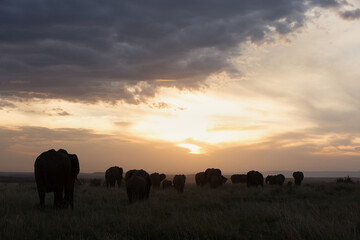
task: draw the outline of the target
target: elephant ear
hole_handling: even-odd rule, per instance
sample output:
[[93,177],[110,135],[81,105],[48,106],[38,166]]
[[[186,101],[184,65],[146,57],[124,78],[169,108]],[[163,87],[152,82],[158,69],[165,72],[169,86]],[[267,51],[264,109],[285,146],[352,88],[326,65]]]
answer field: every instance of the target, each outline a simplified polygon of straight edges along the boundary
[[221,177],[222,173],[220,169],[215,169]]
[[166,175],[164,174],[160,174],[160,182],[164,180],[166,177]]
[[132,175],[137,171],[135,170],[129,170],[127,173],[126,171],[125,180],[127,180],[132,177]]
[[78,158],[76,154],[68,154],[69,157],[71,161],[72,173],[73,177],[76,178],[80,171],[79,162]]

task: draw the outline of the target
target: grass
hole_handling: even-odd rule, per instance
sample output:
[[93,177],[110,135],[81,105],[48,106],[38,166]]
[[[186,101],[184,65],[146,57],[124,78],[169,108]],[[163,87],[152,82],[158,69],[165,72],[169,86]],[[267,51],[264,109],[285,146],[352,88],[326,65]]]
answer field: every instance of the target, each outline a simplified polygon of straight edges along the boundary
[[0,239],[145,239],[327,239],[360,239],[360,184],[307,184],[300,187],[284,188],[266,186],[262,189],[248,189],[244,186],[228,184],[221,188],[216,190],[198,187],[190,184],[186,186],[183,194],[179,194],[172,189],[164,191],[160,190],[152,190],[149,201],[141,202],[129,206],[124,187],[112,189],[84,185],[76,187],[75,202],[75,210],[56,210],[52,208],[53,194],[46,194],[46,206],[43,210],[38,208],[38,198],[35,185],[31,183],[2,183],[0,187]]

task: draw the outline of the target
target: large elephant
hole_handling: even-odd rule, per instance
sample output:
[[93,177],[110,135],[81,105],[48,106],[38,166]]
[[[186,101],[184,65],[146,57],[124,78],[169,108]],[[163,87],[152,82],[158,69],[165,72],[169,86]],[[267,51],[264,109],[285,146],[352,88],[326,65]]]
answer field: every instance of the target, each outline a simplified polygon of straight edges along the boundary
[[115,182],[117,182],[119,188],[120,188],[122,179],[123,177],[123,169],[117,166],[113,166],[115,167],[110,167],[110,168],[106,170],[105,174],[105,178],[106,186],[109,187],[115,187]]
[[206,182],[205,181],[205,172],[200,172],[196,174],[195,177],[196,185],[200,186],[204,186]]
[[268,184],[273,185],[277,185],[282,186],[285,180],[285,176],[283,174],[279,174],[277,175],[268,175],[265,180],[265,183]]
[[247,183],[247,175],[245,174],[235,174],[231,176],[231,180],[233,184],[241,183],[245,183],[243,184]]
[[54,207],[59,208],[66,207],[70,204],[71,208],[73,208],[74,190],[74,186],[75,180],[80,171],[79,162],[78,158],[76,154],[69,154],[65,149],[60,149],[56,152],[53,148],[50,151],[44,152],[37,157],[34,164],[34,170],[36,183],[39,197],[40,201],[40,207],[43,207],[45,202],[45,192],[54,192]]
[[220,169],[208,168],[205,172],[205,182],[209,184],[211,188],[216,188],[222,185],[222,180],[223,182],[221,170]]
[[126,189],[129,202],[132,203],[136,201],[139,201],[148,199],[151,186],[151,182],[149,174],[145,171],[141,169],[142,170],[137,170],[133,169],[135,170],[130,170],[126,173],[125,177],[126,185]]
[[298,172],[294,172],[292,176],[294,177],[295,185],[299,186],[300,185],[304,178],[304,176],[303,172],[297,171]]
[[172,186],[172,182],[169,180],[166,179],[162,181],[162,188],[165,189],[173,187]]
[[183,192],[185,184],[186,177],[184,176],[186,175],[175,175],[173,179],[173,184],[175,189],[179,192]]
[[262,174],[260,172],[252,170],[247,173],[247,186],[250,187],[254,186],[256,187],[260,185],[263,186],[264,179]]
[[152,187],[157,188],[161,187],[160,186],[160,184],[166,177],[166,175],[164,174],[160,174],[156,172],[151,174],[150,173],[150,178]]

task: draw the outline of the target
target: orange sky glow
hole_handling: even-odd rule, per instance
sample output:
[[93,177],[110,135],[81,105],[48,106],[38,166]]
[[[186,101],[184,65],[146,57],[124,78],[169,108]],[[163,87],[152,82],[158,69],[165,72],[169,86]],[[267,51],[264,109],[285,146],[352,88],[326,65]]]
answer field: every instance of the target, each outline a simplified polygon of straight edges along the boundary
[[[287,36],[273,36],[274,40],[258,44],[244,42],[238,46],[239,53],[228,58],[237,68],[241,74],[231,74],[225,71],[211,73],[201,87],[173,86],[180,80],[160,77],[152,81],[161,85],[149,96],[144,97],[140,94],[151,86],[149,82],[143,81],[125,87],[127,92],[138,96],[131,100],[108,101],[100,99],[90,102],[57,97],[48,98],[46,93],[31,90],[18,93],[35,96],[25,100],[20,97],[0,97],[0,171],[32,171],[35,158],[42,152],[52,148],[64,148],[79,155],[81,172],[100,172],[115,164],[125,169],[142,168],[150,172],[183,173],[194,173],[209,167],[219,167],[226,173],[245,172],[252,169],[263,171],[272,170],[353,170],[360,171],[360,70],[358,66],[360,59],[360,18],[350,21],[342,19],[336,11],[326,10],[317,10],[306,14],[321,15]],[[359,4],[352,2],[354,9]]]

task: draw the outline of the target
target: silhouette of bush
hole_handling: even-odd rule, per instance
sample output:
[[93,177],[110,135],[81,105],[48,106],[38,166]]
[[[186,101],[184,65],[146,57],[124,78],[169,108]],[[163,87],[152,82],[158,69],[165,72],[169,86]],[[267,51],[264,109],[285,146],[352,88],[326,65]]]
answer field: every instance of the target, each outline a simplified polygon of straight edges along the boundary
[[336,181],[338,183],[354,183],[352,179],[348,176],[344,178],[337,178]]
[[93,187],[99,187],[100,186],[102,181],[100,180],[102,179],[93,178],[95,179],[91,179],[90,182],[90,184],[89,185]]

